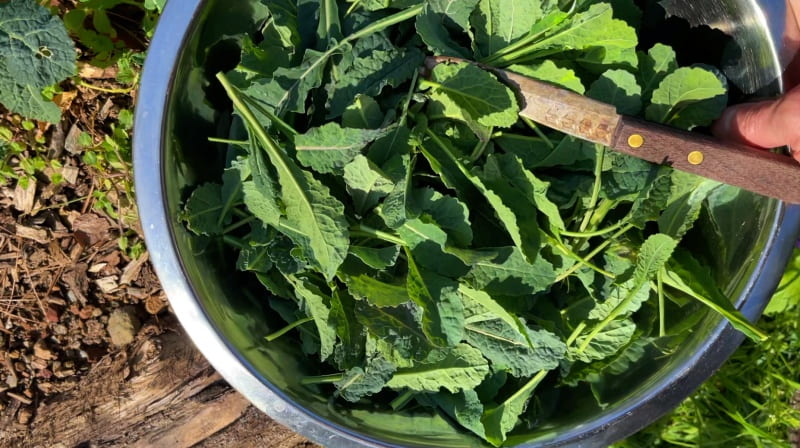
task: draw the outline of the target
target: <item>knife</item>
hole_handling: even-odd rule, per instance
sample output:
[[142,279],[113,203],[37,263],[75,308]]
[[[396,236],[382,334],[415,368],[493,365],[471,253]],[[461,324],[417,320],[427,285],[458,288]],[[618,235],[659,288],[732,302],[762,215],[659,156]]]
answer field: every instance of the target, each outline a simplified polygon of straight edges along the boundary
[[[516,90],[522,103],[520,115],[538,123],[584,140],[604,145],[619,152],[657,164],[662,164],[792,204],[800,204],[800,164],[790,157],[764,150],[721,141],[705,135],[686,131],[628,116],[618,114],[614,106],[591,99],[562,88],[508,71],[480,65],[495,74]],[[437,57],[426,60],[428,70],[443,62],[471,62],[459,58]]]

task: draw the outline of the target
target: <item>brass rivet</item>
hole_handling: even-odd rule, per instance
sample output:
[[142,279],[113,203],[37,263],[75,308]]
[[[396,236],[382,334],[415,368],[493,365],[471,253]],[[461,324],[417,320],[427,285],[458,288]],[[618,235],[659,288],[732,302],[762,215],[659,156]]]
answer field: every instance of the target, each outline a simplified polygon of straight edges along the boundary
[[703,163],[704,161],[704,155],[702,152],[698,151],[692,151],[688,156],[688,162],[693,165],[699,165]]
[[638,134],[632,134],[628,139],[628,145],[632,148],[639,148],[643,146],[645,141],[643,136]]

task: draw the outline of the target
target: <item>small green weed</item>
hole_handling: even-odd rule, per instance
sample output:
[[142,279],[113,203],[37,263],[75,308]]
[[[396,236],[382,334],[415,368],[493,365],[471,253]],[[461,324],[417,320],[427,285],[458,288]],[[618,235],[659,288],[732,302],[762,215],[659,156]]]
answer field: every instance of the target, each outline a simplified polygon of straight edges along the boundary
[[129,54],[131,50],[144,50],[148,39],[152,36],[158,16],[164,5],[166,0],[80,0],[76,7],[65,14],[63,19],[67,29],[91,57],[90,63],[99,67],[106,67],[112,65]]
[[10,123],[15,131],[10,127],[0,125],[0,185],[16,180],[22,188],[27,188],[30,182],[34,180],[36,174],[51,167],[50,181],[56,184],[63,182],[63,177],[60,172],[62,165],[59,160],[48,160],[47,155],[46,140],[44,136],[38,129],[33,121],[18,119]]

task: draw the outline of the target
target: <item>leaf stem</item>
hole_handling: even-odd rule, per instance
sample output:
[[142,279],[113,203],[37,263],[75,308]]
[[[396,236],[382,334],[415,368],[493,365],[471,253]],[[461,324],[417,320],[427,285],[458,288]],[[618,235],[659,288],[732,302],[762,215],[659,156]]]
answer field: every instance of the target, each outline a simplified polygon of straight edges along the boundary
[[524,122],[536,133],[538,137],[542,139],[551,150],[556,148],[555,147],[554,143],[544,134],[539,126],[534,122],[530,119],[526,117],[521,117]]
[[251,106],[255,108],[260,113],[266,116],[277,128],[284,136],[292,140],[298,133],[296,130],[275,114],[253,100],[247,97],[242,98]]
[[565,255],[578,261],[578,263],[565,273],[556,278],[556,283],[562,281],[578,269],[582,264],[601,274],[611,279],[615,279],[615,275],[595,265],[585,258],[576,253],[564,244],[556,239],[550,237],[549,240],[554,245]]
[[576,327],[570,335],[566,341],[566,346],[571,346],[577,338],[583,331],[586,327],[587,325],[585,321],[581,321]]
[[248,248],[248,246],[245,242],[238,238],[228,235],[223,235],[223,242],[240,250],[244,250]]
[[602,236],[606,235],[619,229],[626,224],[626,220],[622,220],[611,226],[604,229],[599,230],[590,232],[582,232],[560,231],[559,233],[564,236],[575,238],[590,238]]
[[299,326],[313,321],[313,317],[306,317],[288,325],[285,327],[265,337],[266,341],[272,342],[284,335],[293,329]]
[[390,402],[390,405],[394,411],[398,411],[407,405],[416,394],[416,392],[406,388],[403,392]]
[[239,94],[237,89],[231,84],[224,73],[220,72],[216,76],[232,101],[235,108],[240,114],[254,134],[256,138],[270,156],[270,158],[280,171],[284,173],[293,173],[289,164],[285,153],[258,122],[252,111]]
[[474,162],[478,160],[483,154],[488,146],[490,139],[482,140],[480,139],[469,158],[469,162]]
[[410,88],[405,100],[401,114],[399,122],[400,126],[404,126],[407,120],[410,106],[413,98],[414,92],[416,91],[419,78],[419,70],[415,70],[412,79]]
[[257,218],[254,216],[248,216],[248,217],[235,223],[234,223],[223,229],[223,234],[227,234],[256,220]]
[[602,175],[605,157],[605,147],[601,145],[596,145],[596,164],[594,173],[595,175],[595,181],[590,202],[587,208],[588,209],[580,226],[579,231],[582,232],[586,231],[591,221],[598,203],[600,194],[602,187]]
[[659,337],[663,337],[666,335],[665,310],[665,301],[663,283],[663,276],[666,269],[662,267],[657,274],[657,288],[658,298],[659,320]]
[[612,311],[600,322],[592,328],[586,339],[577,349],[578,353],[581,354],[585,351],[597,335],[601,332],[615,319],[620,316],[625,309],[632,303],[642,286],[642,283],[637,283],[631,288],[624,299],[612,309]]
[[303,385],[331,384],[340,381],[344,378],[344,374],[341,373],[337,374],[325,375],[319,376],[315,376],[305,377],[300,380],[300,384]]
[[208,137],[208,141],[212,143],[216,143],[232,145],[241,146],[246,146],[250,144],[250,140],[236,140],[228,139],[213,137]]
[[[627,224],[618,231],[612,236],[607,239],[590,253],[584,257],[586,260],[590,260],[608,247],[618,238],[635,227],[631,224]],[[571,275],[581,267],[581,263],[578,263],[557,277],[556,282],[559,282]]]
[[520,396],[521,396],[536,388],[539,384],[547,375],[549,371],[547,370],[541,370],[527,383],[510,397],[502,403],[504,404],[512,402]]
[[404,21],[415,17],[424,10],[425,5],[424,3],[406,9],[377,21],[360,30],[344,39],[342,42],[349,42],[373,33],[377,32]]
[[402,246],[407,246],[406,242],[398,236],[372,228],[363,224],[359,224],[350,228],[350,236],[361,236],[370,238],[374,238]]

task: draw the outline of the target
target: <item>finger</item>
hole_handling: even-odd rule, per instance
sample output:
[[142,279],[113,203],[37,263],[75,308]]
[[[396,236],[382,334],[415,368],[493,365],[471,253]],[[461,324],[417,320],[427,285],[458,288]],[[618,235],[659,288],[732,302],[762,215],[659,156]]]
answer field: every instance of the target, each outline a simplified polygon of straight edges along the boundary
[[737,105],[726,110],[722,117],[713,125],[712,132],[719,138],[761,148],[771,148],[789,145],[795,149],[795,156],[800,161],[800,87],[797,87],[779,99],[754,103]]

